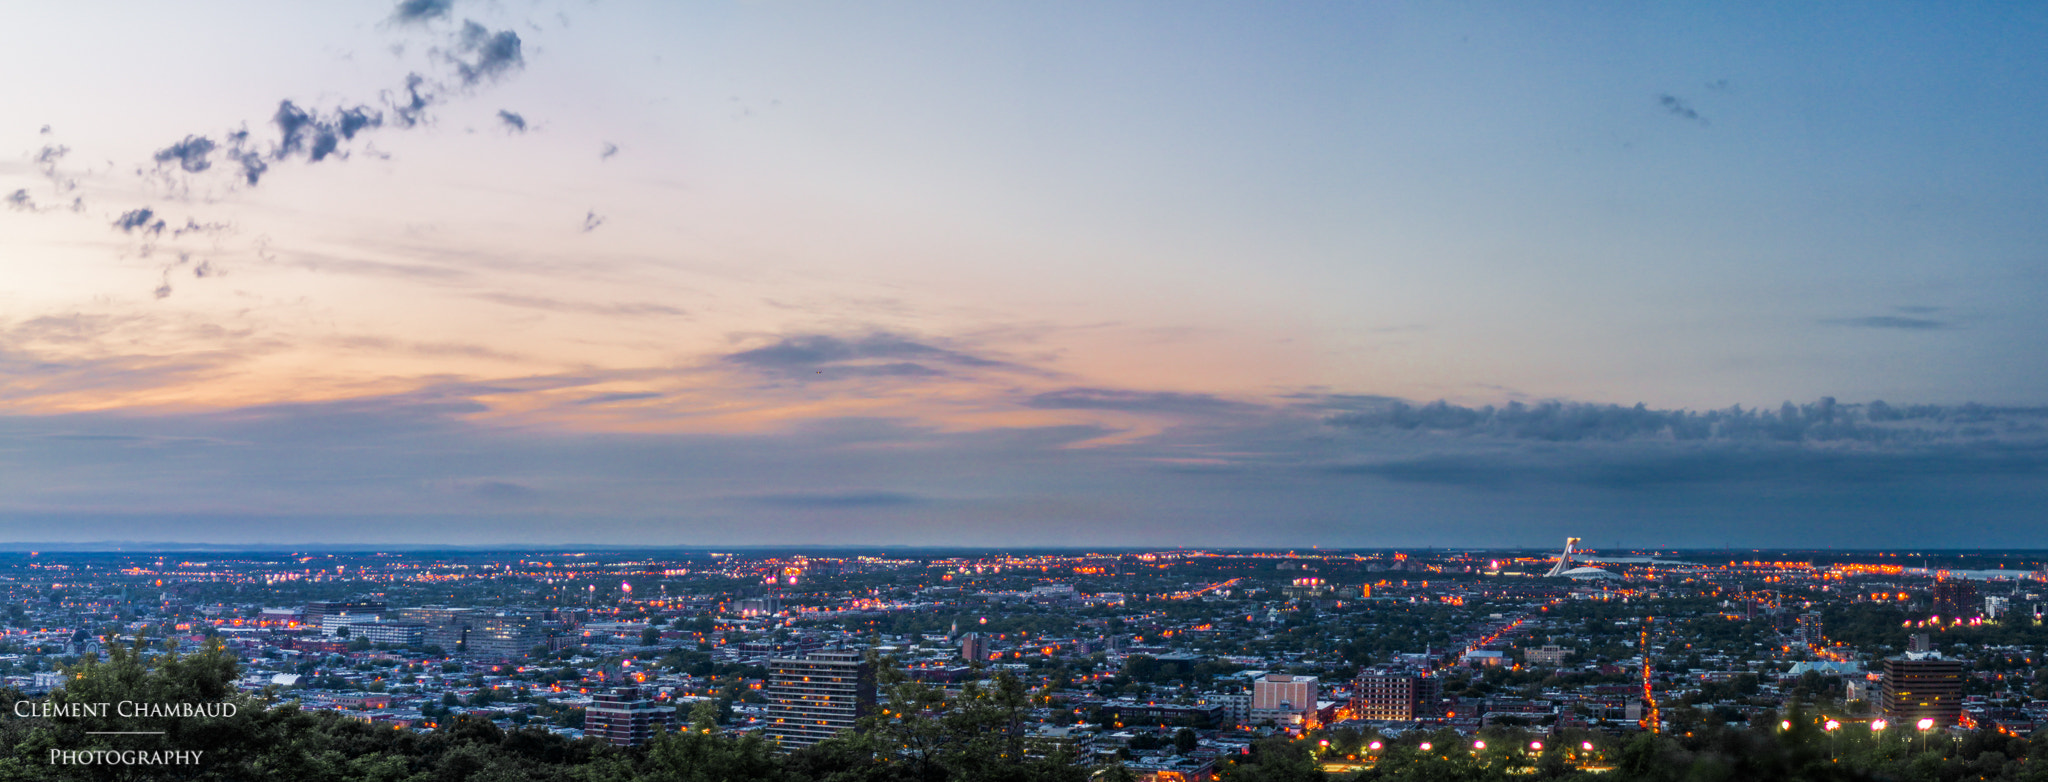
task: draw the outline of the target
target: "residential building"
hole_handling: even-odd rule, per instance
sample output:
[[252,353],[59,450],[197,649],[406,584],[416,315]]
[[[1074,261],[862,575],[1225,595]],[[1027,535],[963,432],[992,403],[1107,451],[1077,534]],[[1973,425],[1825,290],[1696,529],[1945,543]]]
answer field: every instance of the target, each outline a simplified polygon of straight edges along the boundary
[[770,674],[767,686],[769,723],[765,733],[786,751],[809,747],[840,732],[852,729],[858,719],[873,710],[875,701],[875,674],[872,666],[856,651],[826,650],[803,657],[772,659],[769,664]]
[[640,687],[624,685],[594,694],[584,717],[584,735],[621,747],[639,746],[650,742],[656,733],[673,727],[675,715],[674,709],[644,696]]
[[1424,671],[1384,670],[1366,670],[1355,680],[1352,711],[1359,719],[1374,720],[1409,721],[1431,716],[1438,697],[1438,680]]

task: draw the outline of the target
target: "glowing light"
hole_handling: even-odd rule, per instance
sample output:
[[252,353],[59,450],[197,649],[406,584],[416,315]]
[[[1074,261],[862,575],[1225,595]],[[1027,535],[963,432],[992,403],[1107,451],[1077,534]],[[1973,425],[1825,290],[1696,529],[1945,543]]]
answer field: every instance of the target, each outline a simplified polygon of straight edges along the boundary
[[1433,745],[1429,742],[1422,742],[1418,747],[1423,751],[1428,751],[1432,749]]
[[1368,746],[1369,749],[1375,751],[1382,749],[1382,742],[1378,741],[1371,741]]
[[1781,721],[1781,730],[1790,730],[1791,724],[1788,719],[1787,721]]
[[1918,729],[1924,731],[1931,729],[1934,725],[1934,721],[1930,718],[1921,718],[1916,724]]
[[1473,744],[1474,750],[1484,750],[1486,746],[1484,740],[1476,740]]
[[1824,730],[1829,731],[1835,730],[1841,727],[1841,723],[1839,721],[1830,719],[1825,722],[1824,726]]
[[1870,725],[1872,732],[1885,730],[1888,726],[1888,721],[1881,719],[1873,721]]
[[1594,748],[1593,742],[1587,741],[1582,743],[1581,748],[1585,751],[1592,751]]
[[1530,750],[1539,752],[1543,749],[1543,745],[1541,741],[1532,741],[1530,744]]

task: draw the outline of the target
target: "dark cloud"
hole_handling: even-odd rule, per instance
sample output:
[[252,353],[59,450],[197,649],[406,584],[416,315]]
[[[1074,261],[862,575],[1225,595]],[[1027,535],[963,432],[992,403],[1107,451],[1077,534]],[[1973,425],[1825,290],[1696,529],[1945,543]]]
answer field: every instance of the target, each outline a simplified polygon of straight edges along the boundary
[[34,212],[38,209],[26,189],[17,189],[4,198],[10,210]]
[[157,152],[155,156],[156,163],[163,164],[175,162],[187,173],[197,173],[207,170],[211,165],[209,157],[216,147],[215,142],[203,136],[188,135],[185,139]]
[[393,94],[387,93],[382,98],[393,113],[394,123],[399,127],[410,128],[416,126],[425,120],[427,108],[434,102],[435,96],[428,87],[426,78],[418,73],[409,73],[403,91],[404,95],[402,99]]
[[272,121],[279,131],[280,137],[271,154],[272,160],[284,160],[304,150],[309,162],[317,162],[337,153],[343,141],[351,140],[363,130],[383,125],[383,115],[367,106],[345,107],[325,115],[300,108],[290,100],[281,101]]
[[1872,316],[1866,317],[1823,320],[1822,324],[1847,326],[1861,328],[1905,330],[1938,330],[1951,328],[1953,324],[1928,318],[1897,316]]
[[616,144],[606,141],[603,145],[600,156],[600,160],[607,160],[617,154],[620,149]]
[[389,20],[397,24],[423,24],[431,20],[449,18],[452,10],[452,0],[401,0]]
[[491,31],[479,23],[466,20],[456,41],[455,52],[450,58],[463,84],[472,86],[484,81],[498,78],[524,65],[520,38],[511,30]]
[[606,219],[593,211],[587,212],[582,228],[582,232],[591,232],[605,223]]
[[1696,111],[1683,99],[1670,94],[1660,94],[1657,99],[1658,104],[1668,113],[1674,116],[1691,121],[1697,122],[1703,126],[1707,126],[1711,123]]
[[335,123],[343,139],[352,140],[361,130],[382,126],[382,115],[372,111],[368,106],[356,106],[358,107],[339,109]]
[[769,345],[724,356],[723,362],[752,370],[802,380],[830,380],[854,377],[928,377],[946,374],[944,370],[929,366],[933,364],[972,369],[1015,368],[1010,364],[923,343],[890,333],[877,333],[851,338],[827,335],[809,335],[785,337]]
[[1817,492],[1855,491],[1905,483],[2048,476],[2048,444],[1953,443],[1921,448],[1874,450],[1813,449],[1785,443],[1715,448],[1712,444],[1657,444],[1641,442],[1560,452],[1499,451],[1470,454],[1443,454],[1330,467],[1332,473],[1368,475],[1404,483],[1421,483],[1501,490],[1550,484],[1613,491],[1639,492],[1691,488],[1779,487],[1782,491]]
[[1561,443],[1635,440],[1808,443],[1918,444],[2004,431],[2023,434],[2042,424],[2048,411],[2038,408],[1991,408],[1977,405],[1892,407],[1881,400],[1865,404],[1841,404],[1829,397],[1800,406],[1787,402],[1775,410],[1732,408],[1701,412],[1561,402],[1467,407],[1439,401],[1420,406],[1398,401],[1386,403],[1373,410],[1332,415],[1323,420],[1332,427],[1366,433],[1408,433]]
[[518,133],[524,133],[528,128],[528,123],[522,115],[508,110],[499,110],[497,115],[503,125],[513,132]]
[[1033,395],[1026,400],[1027,406],[1043,409],[1084,409],[1155,413],[1194,414],[1236,413],[1260,410],[1258,406],[1204,394],[1165,392],[1150,392],[1097,388],[1072,388]]
[[[485,543],[618,541],[654,545],[789,541],[877,544],[1300,546],[1519,545],[1567,535],[1639,545],[1968,545],[2037,546],[2047,542],[2038,515],[2048,493],[2048,433],[2019,431],[2048,419],[2048,412],[1947,406],[1834,405],[1798,406],[1801,417],[1882,418],[1900,425],[1954,430],[1937,441],[1559,440],[1352,436],[1310,426],[1281,438],[1262,416],[1232,419],[1197,433],[1202,447],[1252,454],[1216,468],[1186,457],[1185,442],[1152,437],[1101,445],[1102,427],[1009,427],[963,432],[898,419],[824,418],[753,434],[608,433],[510,425],[490,407],[506,395],[582,387],[591,376],[448,383],[400,395],[203,412],[0,415],[0,450],[14,455],[8,522],[16,509],[108,509],[198,540],[231,538],[242,529],[218,520],[242,509],[264,509],[269,540],[309,541],[343,528],[361,542]],[[73,319],[0,329],[0,394],[33,382],[75,377],[77,366],[10,349],[9,334],[48,342],[93,325]],[[507,519],[511,508],[558,517],[522,528]],[[593,406],[638,394],[595,394]],[[337,521],[331,509],[346,506],[354,516]],[[88,534],[68,526],[52,537]]]
[[154,211],[148,208],[140,208],[123,213],[112,225],[126,233],[141,233],[147,235],[160,235],[168,224],[162,219],[156,217]]

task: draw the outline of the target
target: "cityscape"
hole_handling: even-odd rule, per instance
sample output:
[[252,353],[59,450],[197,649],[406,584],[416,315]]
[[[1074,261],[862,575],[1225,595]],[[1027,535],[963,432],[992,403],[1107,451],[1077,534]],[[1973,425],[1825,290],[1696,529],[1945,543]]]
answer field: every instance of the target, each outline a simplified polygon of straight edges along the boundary
[[2048,782],[2048,45],[2048,4],[1209,2],[1018,3],[588,0],[77,2],[0,6],[0,232],[0,782],[1509,782]]
[[[1707,735],[1809,733],[1830,750],[1821,759],[1879,779],[1942,758],[1995,778],[2026,778],[2033,761],[2026,739],[2048,715],[2048,556],[2039,552],[1663,551],[1585,549],[1575,537],[1556,550],[1262,551],[693,551],[16,553],[0,561],[9,606],[0,664],[15,699],[53,699],[101,657],[227,654],[238,676],[228,683],[254,709],[287,708],[342,723],[427,735],[454,731],[644,754],[677,733],[734,742],[813,774],[846,761],[847,742],[1013,693],[1006,731],[1041,778],[1183,781],[1284,777],[1290,750],[1313,776],[1484,778],[1505,773],[1653,778],[1677,746],[1739,774],[1759,757],[1714,758]],[[17,709],[14,735],[108,724],[110,717]]]

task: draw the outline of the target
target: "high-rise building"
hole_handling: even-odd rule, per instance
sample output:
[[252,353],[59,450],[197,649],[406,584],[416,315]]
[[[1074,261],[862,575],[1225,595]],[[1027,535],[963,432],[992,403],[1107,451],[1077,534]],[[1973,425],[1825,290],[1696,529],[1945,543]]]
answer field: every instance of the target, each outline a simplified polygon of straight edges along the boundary
[[1424,672],[1395,670],[1369,670],[1360,674],[1354,683],[1354,697],[1351,704],[1353,713],[1360,719],[1374,720],[1410,721],[1431,716],[1438,699],[1438,680]]
[[1255,725],[1269,720],[1282,727],[1299,726],[1313,722],[1319,693],[1318,678],[1284,674],[1269,674],[1254,681],[1251,719]]
[[546,640],[542,619],[537,612],[514,610],[501,610],[478,615],[468,632],[465,647],[466,652],[473,657],[497,660],[514,660],[526,655],[536,646],[542,645]]
[[1882,705],[1887,718],[1897,725],[1911,725],[1923,718],[1931,718],[1937,726],[1953,725],[1960,718],[1963,692],[1963,664],[1960,660],[1945,659],[1936,654],[1909,653],[1904,656],[1887,659],[1884,664],[1882,692]]
[[640,746],[650,742],[656,733],[673,727],[675,713],[673,708],[646,698],[637,686],[624,686],[609,689],[593,695],[592,705],[585,712],[583,729],[586,736],[599,739],[620,747]]
[[509,660],[521,657],[546,641],[542,615],[538,612],[515,609],[485,610],[439,606],[400,608],[395,614],[401,622],[422,624],[421,642],[442,647],[446,651],[480,658]]
[[858,651],[826,650],[798,658],[779,658],[770,660],[767,691],[769,702],[769,724],[764,732],[785,751],[810,747],[838,733],[854,728],[857,720],[873,710],[875,702],[875,672]]
[[1937,617],[1952,619],[1978,615],[1980,606],[1977,589],[1968,581],[1957,579],[1949,579],[1936,582],[1932,588],[1932,614]]
[[989,652],[985,638],[978,632],[965,633],[961,638],[960,652],[962,659],[972,662],[986,663],[989,659]]
[[423,606],[397,609],[396,614],[400,621],[424,625],[422,643],[439,647],[449,653],[455,653],[463,649],[475,610],[466,608],[454,608],[443,606]]

